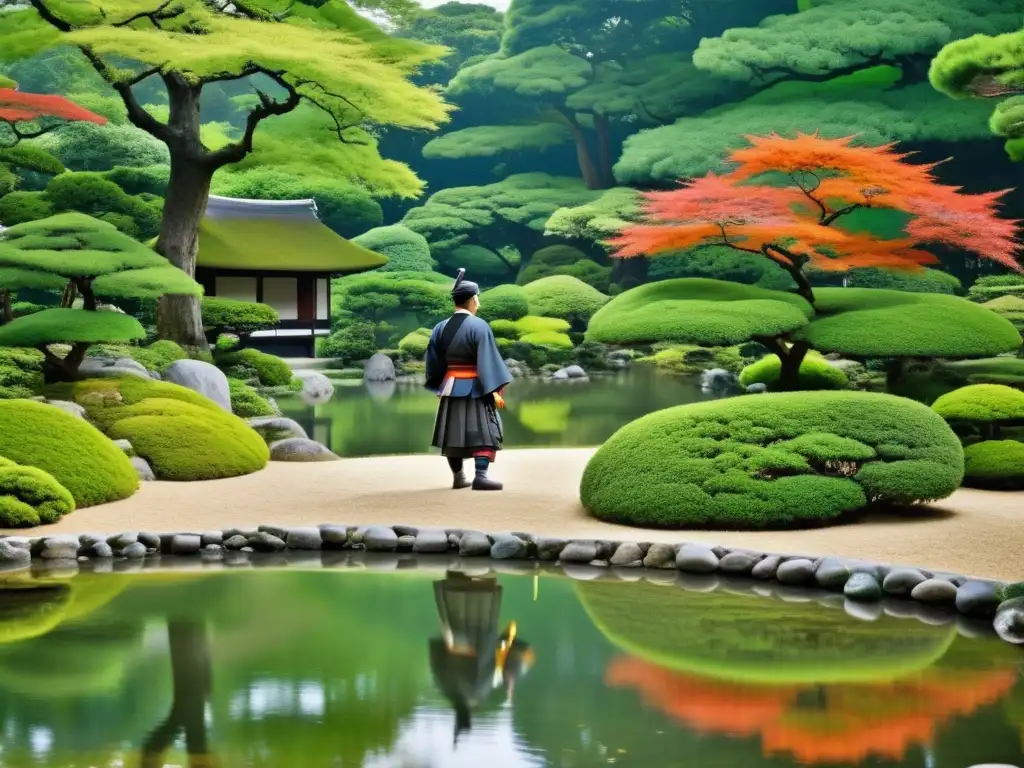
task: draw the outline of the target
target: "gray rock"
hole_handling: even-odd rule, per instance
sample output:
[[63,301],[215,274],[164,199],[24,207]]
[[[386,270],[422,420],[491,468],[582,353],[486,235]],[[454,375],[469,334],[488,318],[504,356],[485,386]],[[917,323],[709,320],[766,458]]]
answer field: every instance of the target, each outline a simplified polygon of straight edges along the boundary
[[147,553],[147,549],[144,544],[138,541],[135,541],[120,551],[120,555],[128,559],[141,559],[145,557]]
[[398,549],[402,551],[411,551],[416,541],[416,537],[408,534],[398,536]]
[[815,571],[815,564],[810,559],[798,558],[782,562],[778,567],[776,573],[776,578],[780,583],[796,585],[805,584],[813,579]]
[[643,565],[644,553],[639,544],[631,542],[627,542],[620,545],[613,554],[610,561],[611,565],[633,567],[637,564]]
[[152,482],[157,479],[151,465],[144,459],[138,456],[131,456],[130,461],[138,476],[140,481],[145,482]]
[[248,541],[247,537],[237,534],[226,539],[223,543],[224,547],[229,550],[240,550],[248,545]]
[[761,559],[761,554],[739,551],[734,551],[726,554],[719,562],[719,570],[724,573],[745,575],[750,573],[753,568]]
[[592,541],[570,541],[562,550],[559,556],[559,561],[569,563],[589,563],[594,560],[598,559],[598,547],[596,543]]
[[397,378],[394,363],[391,358],[382,353],[375,353],[368,361],[364,369],[363,376],[364,381],[371,382],[376,382],[393,381]]
[[988,618],[993,616],[1000,601],[997,594],[997,587],[991,583],[974,580],[968,580],[958,588],[956,596],[956,609],[965,615]]
[[134,449],[130,441],[126,439],[116,439],[111,442],[129,457],[134,456]]
[[65,560],[76,560],[78,556],[80,545],[77,536],[59,535],[47,537],[43,540],[41,555],[42,559]]
[[652,544],[643,560],[643,564],[646,568],[659,569],[676,569],[677,546],[673,545],[661,543]]
[[270,446],[270,461],[299,462],[311,462],[334,461],[341,460],[338,456],[321,444],[307,438],[292,437],[273,442]]
[[31,554],[30,550],[13,544],[5,539],[0,539],[0,567],[6,567],[29,564],[31,558]]
[[112,547],[105,542],[95,542],[87,546],[88,553],[90,557],[103,558],[112,558],[114,554]]
[[815,579],[820,586],[826,589],[834,590],[838,590],[842,588],[850,577],[851,573],[849,566],[842,561],[836,558],[825,558],[818,566],[815,572]]
[[[74,417],[85,419],[86,411],[84,407],[76,403],[63,400],[45,400],[46,404],[56,407]],[[128,442],[129,441],[114,441],[115,443]],[[129,451],[132,446],[128,443]]]
[[82,547],[88,547],[99,542],[107,543],[107,539],[108,537],[102,534],[92,533],[79,534],[79,542]]
[[998,636],[1005,641],[1015,644],[1024,644],[1024,596],[1005,601],[998,606],[993,625]]
[[926,580],[926,576],[919,569],[907,568],[894,568],[884,577],[883,588],[888,594],[896,596],[906,596],[911,594],[914,588]]
[[418,527],[401,524],[390,526],[399,537],[406,536],[417,536],[419,532],[419,528]]
[[371,526],[364,531],[363,536],[363,543],[367,551],[383,551],[388,552],[397,550],[398,546],[398,537],[393,529],[381,526]]
[[144,544],[149,549],[155,549],[159,550],[161,546],[161,541],[159,535],[149,532],[140,532],[138,535],[138,541]]
[[106,539],[106,543],[110,545],[115,552],[119,552],[132,543],[138,542],[139,538],[137,533],[133,532],[127,532],[111,536]]
[[454,533],[448,533],[447,536],[448,541],[449,549],[459,549],[461,543],[462,535]]
[[259,525],[257,531],[267,533],[280,539],[285,540],[288,534],[288,529],[282,526],[270,525]]
[[82,378],[100,378],[132,376],[149,380],[151,379],[149,372],[140,364],[129,358],[114,359],[107,357],[87,357],[78,369]]
[[564,370],[570,379],[581,379],[588,378],[588,375],[582,367],[578,365],[569,365]]
[[280,537],[265,531],[260,531],[247,538],[247,543],[254,551],[261,552],[279,552],[284,550],[287,546],[285,541]]
[[486,534],[479,532],[469,532],[462,536],[459,542],[459,555],[467,557],[472,557],[489,556],[492,544],[489,538]]
[[934,604],[951,603],[955,601],[957,593],[957,587],[950,582],[943,579],[934,578],[925,580],[913,588],[910,595],[912,599],[921,602]]
[[757,382],[746,386],[745,391],[749,394],[758,394],[763,393],[767,391],[767,385],[762,382]]
[[186,534],[180,534],[174,536],[171,542],[170,551],[171,555],[192,555],[196,554],[200,551],[202,544],[202,539],[200,535]]
[[198,360],[185,359],[173,362],[164,372],[163,377],[165,381],[185,387],[210,399],[226,411],[231,412],[231,405],[230,392],[227,377],[220,369],[210,363]]
[[538,560],[551,561],[557,560],[566,543],[563,539],[544,537],[539,537],[536,542]]
[[335,389],[333,384],[329,378],[323,374],[313,370],[294,371],[294,376],[302,382],[303,387],[300,394],[301,399],[308,405],[316,405],[325,403],[333,397]]
[[322,547],[329,549],[341,549],[348,545],[348,527],[343,525],[329,524],[319,526],[322,542]]
[[418,553],[444,553],[448,551],[449,545],[448,534],[443,530],[421,530],[416,537],[412,550]]
[[881,586],[873,575],[866,573],[853,573],[844,586],[843,593],[852,600],[863,601],[871,601],[880,600],[883,595]]
[[738,377],[736,374],[721,368],[717,368],[704,371],[701,375],[701,388],[704,393],[709,394],[724,394],[739,391]]
[[225,537],[221,531],[209,531],[203,533],[201,536],[201,541],[204,548],[210,545],[222,546]]
[[493,537],[493,543],[491,549],[490,556],[494,559],[502,560],[507,559],[516,559],[525,557],[528,551],[527,543],[518,537],[511,534],[495,534]]
[[780,556],[771,555],[766,557],[755,565],[751,572],[751,576],[756,579],[763,580],[771,580],[776,578],[777,572],[782,560]]
[[710,547],[700,544],[691,543],[682,545],[676,557],[676,567],[681,571],[689,573],[712,573],[716,571],[719,565],[719,558]]
[[298,527],[289,529],[285,540],[288,548],[298,550],[321,550],[323,541],[320,529],[315,527]]
[[266,441],[271,442],[287,438],[308,438],[308,434],[302,426],[292,419],[280,416],[263,416],[261,417],[254,417],[247,420],[248,425],[259,433]]
[[551,374],[551,379],[554,381],[568,381],[570,377],[565,369],[560,369]]

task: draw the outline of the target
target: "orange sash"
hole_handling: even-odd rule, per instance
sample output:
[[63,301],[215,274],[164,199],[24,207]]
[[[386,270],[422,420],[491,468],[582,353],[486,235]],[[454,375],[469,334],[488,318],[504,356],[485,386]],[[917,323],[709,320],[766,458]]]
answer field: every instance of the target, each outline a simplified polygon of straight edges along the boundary
[[[442,395],[451,391],[451,383],[455,380],[477,379],[477,371],[475,366],[467,365],[450,365],[447,369],[445,375],[445,380],[442,386],[441,391]],[[505,406],[505,402],[503,396],[498,392],[494,392],[493,396],[496,407],[502,410]]]

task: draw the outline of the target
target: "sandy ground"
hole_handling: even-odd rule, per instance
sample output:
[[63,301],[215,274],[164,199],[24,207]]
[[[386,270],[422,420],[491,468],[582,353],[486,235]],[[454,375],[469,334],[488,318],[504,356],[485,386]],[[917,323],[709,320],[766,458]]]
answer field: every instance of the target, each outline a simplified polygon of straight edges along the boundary
[[494,532],[516,530],[561,537],[674,542],[692,541],[753,548],[776,553],[844,556],[1008,580],[1024,580],[1024,494],[961,490],[945,502],[898,516],[872,517],[857,524],[802,531],[746,532],[706,531],[654,531],[607,524],[588,517],[578,503],[578,483],[592,449],[507,451],[500,455],[492,474],[506,483],[500,494],[449,490],[450,476],[443,460],[434,456],[383,457],[308,464],[276,463],[256,474],[225,480],[187,483],[147,482],[131,499],[75,512],[54,525],[33,529],[33,535],[57,532],[200,531],[264,524],[295,525],[335,522],[350,524],[407,524],[428,527],[462,527]]

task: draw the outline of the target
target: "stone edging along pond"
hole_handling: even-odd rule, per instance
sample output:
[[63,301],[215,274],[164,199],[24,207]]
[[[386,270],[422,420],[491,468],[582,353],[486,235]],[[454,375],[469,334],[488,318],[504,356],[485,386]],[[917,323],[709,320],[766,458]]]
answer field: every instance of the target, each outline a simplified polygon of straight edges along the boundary
[[848,602],[865,606],[892,598],[936,610],[954,612],[973,619],[991,620],[998,635],[1009,643],[1024,644],[1024,595],[1002,600],[998,594],[1004,583],[909,567],[883,565],[854,559],[763,553],[755,550],[690,543],[674,544],[545,537],[520,532],[488,533],[462,529],[419,528],[405,525],[360,527],[337,524],[285,528],[271,525],[222,531],[167,533],[130,532],[112,535],[91,534],[30,537],[9,536],[0,538],[0,569],[11,571],[37,564],[72,569],[97,562],[157,560],[163,555],[200,558],[205,563],[247,565],[250,554],[339,550],[360,550],[370,553],[410,553],[510,561],[536,561],[566,568],[586,566],[628,579],[639,570],[681,572],[684,576],[710,578],[722,576],[795,588],[815,588],[842,595]]

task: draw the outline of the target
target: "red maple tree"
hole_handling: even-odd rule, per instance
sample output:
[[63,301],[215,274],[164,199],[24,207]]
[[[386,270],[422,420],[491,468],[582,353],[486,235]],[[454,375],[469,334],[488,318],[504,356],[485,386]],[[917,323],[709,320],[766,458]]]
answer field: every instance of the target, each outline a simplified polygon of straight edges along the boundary
[[[962,249],[1021,272],[1018,260],[1017,221],[999,217],[997,208],[1008,190],[978,194],[964,193],[960,188],[939,184],[934,175],[935,164],[912,164],[891,145],[877,147],[855,146],[852,137],[831,140],[802,133],[791,139],[773,134],[767,137],[747,136],[750,146],[731,152],[729,159],[737,167],[724,177],[711,173],[674,191],[645,193],[642,208],[644,223],[626,227],[611,243],[618,257],[652,256],[705,245],[720,245],[765,256],[783,267],[794,278],[800,294],[813,303],[814,295],[805,270],[840,271],[869,266],[914,272],[938,259],[923,247],[940,244]],[[900,210],[912,216],[900,239],[886,239],[842,229],[842,218],[861,208]],[[766,174],[787,180],[783,185],[765,182]]]
[[15,143],[24,139],[34,138],[55,129],[66,122],[79,121],[102,125],[107,122],[106,118],[92,112],[59,95],[25,93],[12,88],[0,88],[0,122],[7,125]]

